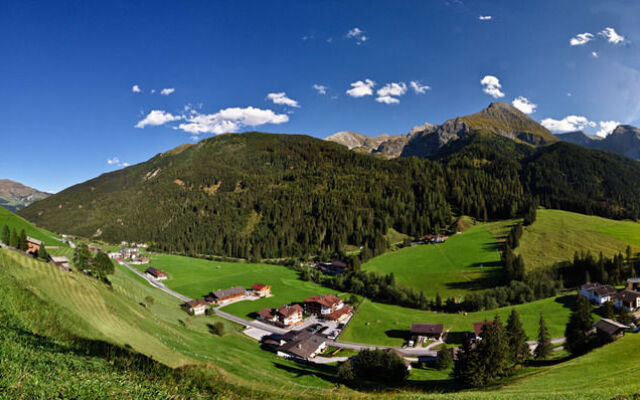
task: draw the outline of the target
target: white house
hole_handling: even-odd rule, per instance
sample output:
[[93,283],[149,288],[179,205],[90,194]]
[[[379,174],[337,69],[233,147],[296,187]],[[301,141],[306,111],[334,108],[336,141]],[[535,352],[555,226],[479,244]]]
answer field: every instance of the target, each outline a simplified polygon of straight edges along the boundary
[[617,292],[612,286],[602,285],[596,282],[592,283],[587,283],[581,286],[580,294],[588,299],[592,302],[598,305],[601,305],[609,301],[613,301],[614,297]]
[[615,307],[619,309],[623,307],[632,312],[640,308],[640,292],[639,292],[626,289],[619,293],[615,297]]
[[199,299],[200,300],[193,300],[186,303],[187,309],[192,315],[204,315],[209,307],[207,303],[203,300]]

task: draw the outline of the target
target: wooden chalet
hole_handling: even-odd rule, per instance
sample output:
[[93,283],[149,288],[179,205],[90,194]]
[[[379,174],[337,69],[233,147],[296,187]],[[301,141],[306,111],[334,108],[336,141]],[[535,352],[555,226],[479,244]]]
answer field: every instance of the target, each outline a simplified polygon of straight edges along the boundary
[[145,270],[146,275],[156,280],[164,280],[168,279],[166,272],[157,269],[152,267],[150,267]]
[[239,286],[232,288],[214,291],[205,296],[205,299],[208,303],[220,305],[229,303],[229,302],[243,298],[246,294],[245,288]]
[[442,336],[443,332],[443,324],[433,324],[413,323],[410,330],[411,338],[416,344],[423,342],[426,340],[440,340]]

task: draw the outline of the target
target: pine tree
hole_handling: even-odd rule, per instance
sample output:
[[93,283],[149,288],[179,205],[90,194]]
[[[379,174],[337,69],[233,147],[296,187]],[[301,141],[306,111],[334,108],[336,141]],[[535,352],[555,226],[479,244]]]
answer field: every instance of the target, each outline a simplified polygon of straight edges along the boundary
[[565,330],[566,343],[565,348],[571,353],[575,355],[582,354],[588,350],[589,340],[588,332],[592,329],[593,321],[591,313],[591,306],[587,299],[584,296],[578,295]]
[[42,244],[39,249],[37,255],[40,258],[44,260],[48,260],[49,256],[49,255],[44,245],[45,244]]
[[21,229],[18,241],[18,249],[24,251],[28,250],[28,243],[26,233],[24,229]]
[[3,227],[2,231],[2,235],[0,239],[5,245],[9,245],[11,236],[9,227],[5,224]]
[[540,314],[539,327],[538,339],[538,343],[534,351],[534,355],[536,359],[541,360],[546,359],[550,355],[552,351],[552,347],[550,335],[544,319],[542,314]]
[[436,293],[435,303],[435,307],[437,311],[440,311],[442,308],[442,299],[439,293]]
[[523,328],[518,312],[514,308],[512,311],[508,319],[506,329],[506,335],[509,348],[509,353],[511,361],[515,364],[522,364],[530,357],[530,350],[527,341],[527,336]]
[[19,237],[14,227],[11,231],[9,243],[9,246],[13,248],[18,248],[19,242]]

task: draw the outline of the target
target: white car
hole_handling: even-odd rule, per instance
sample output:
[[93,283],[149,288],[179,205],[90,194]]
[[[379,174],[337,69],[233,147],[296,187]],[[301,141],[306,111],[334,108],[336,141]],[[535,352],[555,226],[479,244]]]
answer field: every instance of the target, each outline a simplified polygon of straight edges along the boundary
[[415,342],[413,340],[409,340],[408,343],[408,347],[413,347],[415,346]]

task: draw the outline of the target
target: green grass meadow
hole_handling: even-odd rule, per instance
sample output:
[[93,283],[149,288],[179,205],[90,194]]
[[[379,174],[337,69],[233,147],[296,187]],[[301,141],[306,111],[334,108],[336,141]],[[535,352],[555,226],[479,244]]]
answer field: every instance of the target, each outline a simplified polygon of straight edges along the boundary
[[424,291],[431,299],[437,293],[444,297],[454,297],[461,296],[471,291],[484,289],[494,286],[495,280],[495,274],[499,272],[500,254],[496,237],[486,230],[483,225],[477,225],[463,233],[451,236],[444,244],[432,244],[409,247],[375,257],[363,265],[362,269],[383,274],[393,273],[398,284]]
[[[263,283],[271,286],[273,296],[253,301],[241,301],[224,307],[225,311],[234,315],[245,318],[255,312],[268,307],[276,307],[294,302],[300,302],[311,295],[332,294],[338,294],[335,290],[325,288],[314,283],[299,280],[297,272],[289,268],[277,265],[263,264],[235,263],[212,261],[188,257],[162,254],[151,254],[151,265],[167,272],[169,279],[163,282],[169,287],[192,298],[200,298],[212,291],[237,286],[248,288],[257,283]],[[147,266],[140,264],[139,269],[144,270]]]
[[57,235],[46,230],[35,226],[26,220],[0,206],[0,230],[5,224],[11,229],[15,229],[19,234],[22,228],[25,230],[26,235],[45,242],[45,246],[66,246]]
[[[539,318],[540,314],[544,315],[550,333],[553,338],[564,336],[564,331],[575,295],[566,295],[515,306],[480,312],[449,314],[405,308],[398,306],[376,303],[365,299],[339,339],[348,342],[368,343],[384,346],[401,346],[407,339],[411,323],[439,323],[444,325],[444,329],[450,331],[450,343],[461,343],[461,333],[473,330],[472,323],[487,320],[492,320],[497,313],[505,324],[512,309],[516,309],[519,313],[525,330],[530,340],[537,339]],[[594,313],[594,319],[598,318]]]
[[[640,252],[640,223],[629,221],[619,221],[558,210],[538,209],[537,218],[534,224],[525,228],[519,247],[515,250],[515,254],[522,254],[527,268],[533,269],[551,265],[556,262],[572,260],[575,252],[589,251],[596,256],[601,252],[606,256],[610,257],[620,252],[624,253],[626,247],[630,244],[634,253]],[[513,223],[512,221],[502,221],[497,223],[489,224],[488,228],[495,234],[505,233],[506,226]]]

